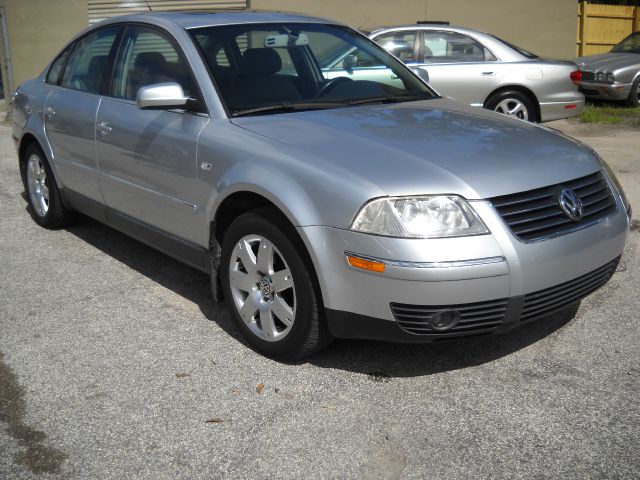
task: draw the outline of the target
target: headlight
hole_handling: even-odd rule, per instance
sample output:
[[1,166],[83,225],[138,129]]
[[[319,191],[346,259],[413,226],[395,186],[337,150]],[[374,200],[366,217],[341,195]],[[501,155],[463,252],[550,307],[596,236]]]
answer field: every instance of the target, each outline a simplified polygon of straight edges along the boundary
[[596,80],[599,82],[604,82],[606,79],[606,77],[604,73],[602,72],[597,72],[596,75]]
[[606,76],[606,81],[609,83],[614,83],[615,79],[614,74],[612,73],[607,73]]
[[356,216],[350,228],[355,231],[378,235],[405,238],[435,238],[465,236],[490,233],[477,215],[463,198],[452,195],[439,195],[437,196],[400,197],[381,198],[372,200],[363,206]]

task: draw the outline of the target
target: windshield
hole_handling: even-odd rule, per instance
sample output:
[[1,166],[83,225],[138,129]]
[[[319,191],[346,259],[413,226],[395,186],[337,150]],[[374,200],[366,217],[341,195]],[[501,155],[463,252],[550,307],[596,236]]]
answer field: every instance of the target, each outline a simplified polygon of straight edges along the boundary
[[305,110],[325,108],[339,108],[352,105],[408,101],[436,97],[435,93],[401,63],[376,44],[347,27],[322,24],[291,23],[251,24],[200,28],[190,31],[207,64],[224,102],[232,115],[276,113],[294,110]]
[[491,35],[491,36],[505,45],[516,51],[525,57],[529,59],[537,59],[538,57],[537,55],[517,46],[514,45],[494,35]]
[[621,52],[636,53],[640,53],[640,31],[632,34],[627,37],[614,47],[613,46],[612,52]]

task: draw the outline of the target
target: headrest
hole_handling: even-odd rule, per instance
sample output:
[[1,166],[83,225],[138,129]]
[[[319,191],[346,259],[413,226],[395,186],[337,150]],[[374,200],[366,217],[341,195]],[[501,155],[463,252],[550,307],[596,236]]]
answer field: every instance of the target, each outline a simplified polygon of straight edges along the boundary
[[90,62],[88,67],[88,71],[89,75],[96,76],[101,76],[103,72],[106,65],[108,59],[107,55],[99,55],[101,56],[96,56],[92,58]]
[[163,69],[167,66],[167,62],[163,54],[159,52],[142,52],[137,55],[134,64],[134,68],[139,69],[144,68],[148,69],[152,71],[158,71],[158,69]]
[[243,55],[241,61],[241,75],[246,76],[271,75],[276,73],[282,69],[282,62],[279,54],[273,48],[252,48],[246,50]]

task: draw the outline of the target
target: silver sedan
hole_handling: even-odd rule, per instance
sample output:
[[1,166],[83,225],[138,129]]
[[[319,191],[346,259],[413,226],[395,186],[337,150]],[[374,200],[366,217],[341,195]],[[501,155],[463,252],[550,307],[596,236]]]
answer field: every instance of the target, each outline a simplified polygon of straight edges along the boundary
[[442,25],[421,24],[380,29],[369,34],[371,38],[410,66],[427,69],[430,83],[440,94],[474,106],[482,107],[525,120],[543,122],[580,115],[584,105],[584,97],[578,90],[577,83],[580,74],[574,62],[542,59],[491,34],[469,29]]
[[635,32],[624,39],[608,53],[589,56],[579,57],[577,61],[582,69],[581,90],[587,97],[593,99],[626,101],[629,106],[640,107],[640,32]]
[[[407,67],[375,43],[344,25],[309,17],[266,13],[156,14],[111,18],[77,35],[40,76],[22,83],[14,97],[13,134],[31,215],[44,228],[61,228],[73,220],[75,211],[91,216],[207,273],[215,299],[225,298],[232,317],[248,343],[264,354],[282,358],[300,357],[319,350],[335,337],[424,342],[502,332],[571,306],[609,281],[623,252],[632,212],[617,179],[595,152],[549,129],[442,98]],[[325,78],[318,59],[331,50],[364,52],[377,69],[368,78]]]

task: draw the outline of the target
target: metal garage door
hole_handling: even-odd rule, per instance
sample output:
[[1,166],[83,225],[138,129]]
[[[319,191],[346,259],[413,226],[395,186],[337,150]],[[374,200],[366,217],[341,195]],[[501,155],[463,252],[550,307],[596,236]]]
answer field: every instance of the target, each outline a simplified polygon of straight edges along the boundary
[[173,11],[177,10],[186,11],[199,11],[215,9],[241,9],[247,7],[247,0],[140,0],[136,1],[108,0],[88,0],[89,22],[92,24],[106,18],[114,16],[134,13],[154,11]]

